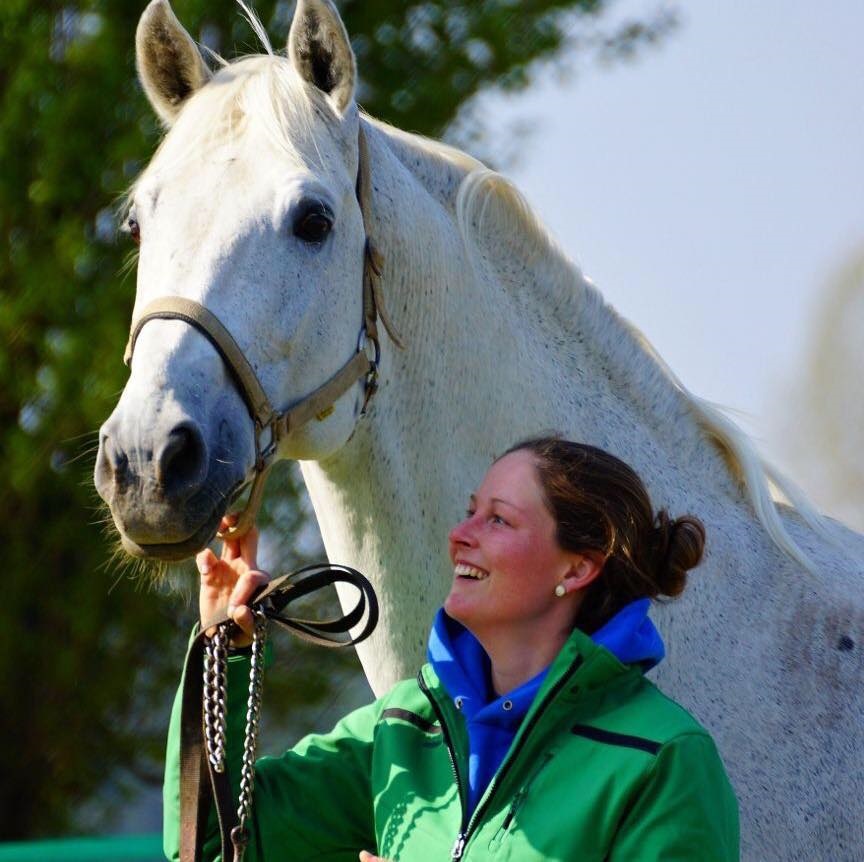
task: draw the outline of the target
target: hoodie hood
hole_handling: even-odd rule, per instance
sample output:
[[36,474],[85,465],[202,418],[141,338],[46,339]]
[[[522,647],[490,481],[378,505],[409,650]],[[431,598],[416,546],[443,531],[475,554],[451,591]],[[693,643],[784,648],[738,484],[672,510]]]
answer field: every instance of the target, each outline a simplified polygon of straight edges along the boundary
[[648,597],[633,601],[624,607],[603,626],[591,636],[596,644],[604,647],[624,664],[640,664],[644,672],[651,669],[665,657],[665,647],[659,632],[648,615],[651,601]]

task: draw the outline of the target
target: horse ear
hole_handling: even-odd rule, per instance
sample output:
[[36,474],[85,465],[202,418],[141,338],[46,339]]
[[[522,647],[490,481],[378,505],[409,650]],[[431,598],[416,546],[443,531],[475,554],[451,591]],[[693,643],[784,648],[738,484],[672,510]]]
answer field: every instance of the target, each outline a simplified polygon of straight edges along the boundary
[[152,106],[158,115],[168,127],[172,124],[185,101],[210,78],[210,73],[194,42],[175,16],[168,0],[152,0],[141,16],[136,33],[136,61],[139,79]]
[[355,59],[346,30],[337,10],[330,0],[299,0],[288,38],[288,52],[292,63],[301,76],[330,97],[339,114],[343,114],[354,99],[356,72]]

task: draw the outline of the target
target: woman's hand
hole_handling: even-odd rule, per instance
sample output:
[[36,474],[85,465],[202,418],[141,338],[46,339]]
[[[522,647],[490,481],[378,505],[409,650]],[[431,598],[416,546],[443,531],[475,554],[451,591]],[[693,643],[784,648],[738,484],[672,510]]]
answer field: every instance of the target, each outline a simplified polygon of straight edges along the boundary
[[359,858],[360,862],[387,862],[389,861],[381,857],[374,855],[368,851],[362,850],[359,854]]
[[[229,615],[242,631],[242,635],[234,636],[233,645],[243,647],[251,643],[254,625],[254,618],[247,604],[253,593],[271,579],[268,574],[257,569],[257,556],[258,533],[254,526],[238,540],[224,539],[220,558],[208,548],[196,555],[196,563],[201,575],[199,605],[202,625],[213,618],[219,611],[227,606]],[[237,520],[235,515],[224,517],[219,530],[225,530]],[[213,628],[206,633],[212,636]]]

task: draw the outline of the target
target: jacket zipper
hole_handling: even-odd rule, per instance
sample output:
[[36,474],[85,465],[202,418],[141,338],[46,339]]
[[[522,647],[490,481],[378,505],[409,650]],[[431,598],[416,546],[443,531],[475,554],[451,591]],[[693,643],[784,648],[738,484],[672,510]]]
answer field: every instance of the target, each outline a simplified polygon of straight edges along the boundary
[[451,852],[451,862],[460,862],[466,846],[482,815],[488,807],[502,778],[517,758],[527,739],[544,711],[568,682],[573,673],[583,664],[584,658],[579,654],[558,681],[549,691],[529,722],[525,727],[516,747],[493,778],[483,801],[466,824],[466,808],[452,741],[442,713],[422,677],[422,670],[417,678],[421,689],[431,704],[436,716],[441,724],[444,741],[447,748],[457,785],[462,811],[461,825]]
[[429,701],[442,729],[443,738],[449,757],[460,801],[461,817],[460,828],[451,852],[451,860],[459,861],[464,851],[467,825],[465,798],[456,759],[455,750],[449,730],[442,711],[432,695],[423,678],[422,671],[418,673],[418,683],[421,690]]
[[550,761],[554,755],[552,751],[547,751],[537,769],[530,776],[526,783],[519,790],[514,797],[509,810],[500,828],[499,832],[506,832],[518,810],[527,796],[531,787],[535,780]]

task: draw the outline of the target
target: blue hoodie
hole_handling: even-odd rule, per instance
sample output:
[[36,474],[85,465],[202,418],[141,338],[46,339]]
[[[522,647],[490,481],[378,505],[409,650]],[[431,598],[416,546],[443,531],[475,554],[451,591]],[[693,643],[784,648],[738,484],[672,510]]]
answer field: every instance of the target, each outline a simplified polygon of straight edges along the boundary
[[[428,659],[443,685],[465,717],[469,742],[468,806],[471,813],[503,760],[521,723],[545,678],[548,667],[514,690],[499,697],[492,688],[490,660],[473,634],[441,609],[436,616],[428,645]],[[645,597],[628,604],[592,636],[595,643],[606,648],[624,664],[640,663],[646,671],[660,662],[665,654],[665,649],[659,633],[648,616],[651,601]]]

